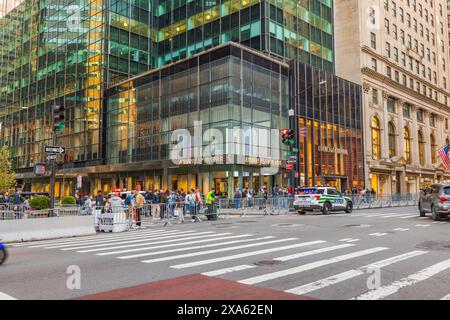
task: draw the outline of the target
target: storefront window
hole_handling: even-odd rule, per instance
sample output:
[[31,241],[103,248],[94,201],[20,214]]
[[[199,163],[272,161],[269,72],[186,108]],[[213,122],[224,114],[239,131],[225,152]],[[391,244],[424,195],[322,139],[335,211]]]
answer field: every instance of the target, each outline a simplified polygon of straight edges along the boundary
[[375,161],[376,160],[380,159],[381,155],[381,143],[380,124],[378,118],[374,117],[372,117],[371,124],[372,148],[372,157]]

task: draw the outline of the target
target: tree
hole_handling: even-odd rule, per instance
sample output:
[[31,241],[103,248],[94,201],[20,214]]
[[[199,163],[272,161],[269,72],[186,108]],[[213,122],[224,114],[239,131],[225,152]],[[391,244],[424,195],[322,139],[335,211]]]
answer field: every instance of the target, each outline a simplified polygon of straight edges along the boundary
[[16,182],[15,173],[12,166],[10,159],[10,154],[8,146],[3,146],[0,150],[0,173],[1,171],[0,180],[0,193],[9,192],[15,192]]

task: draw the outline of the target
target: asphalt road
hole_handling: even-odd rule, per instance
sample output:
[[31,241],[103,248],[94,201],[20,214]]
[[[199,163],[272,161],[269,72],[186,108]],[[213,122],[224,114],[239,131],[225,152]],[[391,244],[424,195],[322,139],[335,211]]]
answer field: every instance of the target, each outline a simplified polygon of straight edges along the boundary
[[[31,299],[69,299],[107,292],[102,295],[88,298],[151,299],[243,299],[260,298],[375,299],[450,299],[450,220],[434,223],[430,217],[420,218],[415,207],[355,211],[351,215],[340,213],[325,216],[317,214],[281,216],[246,216],[201,223],[187,223],[163,227],[159,222],[147,223],[145,229],[117,234],[99,234],[95,236],[25,243],[10,247],[10,260],[0,268],[0,298]],[[194,295],[200,291],[207,292],[205,296]]]

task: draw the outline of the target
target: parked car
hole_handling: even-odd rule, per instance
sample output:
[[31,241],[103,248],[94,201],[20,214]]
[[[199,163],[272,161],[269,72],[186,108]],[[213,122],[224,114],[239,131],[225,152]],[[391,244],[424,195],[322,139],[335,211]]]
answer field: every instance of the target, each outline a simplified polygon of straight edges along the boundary
[[421,192],[418,205],[418,209],[421,217],[427,216],[426,213],[431,213],[432,218],[434,221],[438,221],[442,218],[450,215],[450,184],[435,184]]
[[335,188],[331,187],[319,187],[315,188],[302,188],[299,190],[299,194],[295,195],[294,208],[301,214],[305,214],[305,211],[322,211],[323,214],[328,214],[332,211],[344,211],[347,213],[351,213],[353,209],[353,204],[351,198],[343,195]]

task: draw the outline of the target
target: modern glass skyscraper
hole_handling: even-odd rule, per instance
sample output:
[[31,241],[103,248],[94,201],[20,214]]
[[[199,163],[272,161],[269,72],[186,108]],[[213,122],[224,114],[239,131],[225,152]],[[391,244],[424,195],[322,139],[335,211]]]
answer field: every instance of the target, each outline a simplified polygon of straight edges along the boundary
[[[93,167],[108,162],[104,147],[110,138],[105,134],[109,119],[106,92],[108,88],[135,75],[170,64],[231,41],[238,42],[279,60],[286,62],[294,58],[326,71],[334,71],[332,0],[166,0],[25,0],[0,20],[0,145],[7,144],[11,147],[13,164],[21,179],[38,181],[32,172],[33,165],[45,161],[44,146],[51,143],[51,111],[53,105],[63,105],[66,110],[65,129],[58,135],[57,144],[67,146],[67,153],[59,159],[60,169],[68,179],[87,172]],[[43,185],[47,185],[47,180],[43,179]]]

